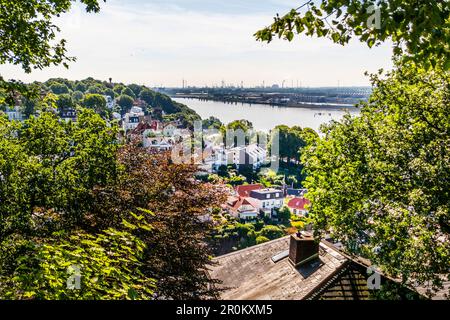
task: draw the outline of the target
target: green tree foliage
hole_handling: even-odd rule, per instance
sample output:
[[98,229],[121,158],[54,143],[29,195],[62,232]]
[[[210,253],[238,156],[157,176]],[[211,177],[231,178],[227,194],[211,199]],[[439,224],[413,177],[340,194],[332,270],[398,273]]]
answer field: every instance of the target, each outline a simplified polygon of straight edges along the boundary
[[[304,131],[302,128],[294,126],[295,127],[290,128],[284,125],[281,125],[274,128],[279,131],[279,152],[280,158],[284,159],[289,165],[292,164],[291,159],[297,164],[300,160],[301,150],[305,147],[307,143],[304,138]],[[311,131],[314,132],[312,129],[306,128],[305,134],[311,134]]]
[[98,114],[104,117],[108,114],[110,110],[108,110],[106,102],[106,100],[103,95],[97,94],[88,94],[90,93],[86,94],[83,100],[82,105],[87,108],[93,110]]
[[389,274],[400,277],[404,283],[412,284],[416,280],[420,285],[430,281],[436,289],[442,280],[450,277],[448,271],[450,260],[449,180],[450,172],[450,115],[448,106],[450,94],[450,77],[448,73],[439,69],[427,72],[422,68],[404,63],[383,78],[381,74],[372,76],[374,91],[368,103],[363,105],[360,117],[345,116],[344,120],[324,127],[325,137],[316,141],[305,154],[303,159],[308,176],[305,185],[308,189],[308,196],[312,201],[311,212],[317,233],[331,232],[333,237],[342,241],[350,252],[365,256]]
[[133,106],[134,102],[134,100],[131,96],[125,95],[120,95],[117,99],[117,103],[120,107],[122,115],[123,114],[124,114],[130,110]]
[[[136,84],[131,84],[127,86],[133,93],[135,97],[139,97],[140,93],[143,88],[144,87]],[[126,92],[125,94],[127,94]]]
[[83,92],[79,91],[74,91],[72,94],[72,99],[77,103],[81,103],[84,98],[84,96]]
[[59,110],[61,110],[71,108],[75,108],[75,104],[70,94],[62,94],[57,97],[57,99],[56,104]]
[[139,96],[139,98],[148,104],[151,105],[153,101],[154,97],[154,93],[150,90],[146,88],[144,88],[140,91]]
[[219,206],[226,200],[221,185],[205,184],[193,178],[198,170],[194,165],[173,164],[168,154],[152,154],[134,145],[127,145],[120,150],[118,157],[123,170],[116,183],[96,190],[95,206],[92,211],[93,223],[97,228],[105,229],[118,224],[130,208],[142,208],[153,211],[155,215],[145,215],[142,219],[155,228],[151,232],[138,235],[148,247],[144,254],[145,267],[142,272],[149,277],[157,279],[156,298],[161,299],[194,299],[217,298],[217,290],[209,285],[215,281],[210,280],[204,271],[211,263],[211,253],[205,242],[213,227],[211,223],[202,221],[199,217],[209,214],[211,209]]
[[258,236],[256,239],[256,244],[260,244],[270,241],[270,239],[266,237],[262,236]]
[[291,213],[288,207],[287,206],[283,206],[283,207],[279,209],[277,213],[277,217],[282,221],[285,222],[289,221],[290,217],[291,217]]
[[269,239],[269,240],[273,240],[281,237],[284,236],[284,232],[280,227],[272,225],[268,225],[264,227],[263,227],[261,231],[259,232],[259,236],[265,237]]
[[[52,21],[53,18],[69,11],[74,1],[66,0],[47,0],[43,1],[31,0],[20,0],[14,1],[2,0],[0,3],[0,28],[2,36],[0,40],[0,64],[9,63],[21,65],[24,70],[29,73],[33,68],[40,69],[53,65],[58,65],[62,63],[66,66],[68,61],[73,61],[74,58],[66,56],[66,40],[57,40],[57,34],[60,30]],[[81,0],[86,6],[87,12],[98,12],[100,8],[97,0]]]
[[214,129],[219,130],[223,125],[221,121],[217,118],[212,116],[207,119],[203,120],[202,125],[204,129]]
[[128,96],[134,99],[136,99],[136,96],[132,89],[128,87],[124,87],[121,92],[121,96],[122,95]]
[[52,83],[49,88],[55,94],[67,94],[69,93],[69,89],[65,84],[57,83]]
[[[34,238],[30,240],[25,239],[18,235],[2,242],[1,261],[10,263],[7,267],[10,272],[0,272],[0,299],[30,299],[63,300],[73,299],[81,300],[142,299],[151,300],[155,286],[155,281],[142,273],[143,264],[142,259],[146,246],[139,238],[130,233],[138,228],[142,232],[148,232],[152,229],[147,225],[142,225],[143,229],[134,224],[124,221],[129,231],[119,231],[111,228],[95,235],[91,235],[82,231],[78,231],[68,235],[56,235],[51,239]],[[79,284],[77,284],[75,277],[79,277]]]
[[259,31],[255,35],[258,40],[270,42],[276,36],[292,41],[294,34],[303,34],[310,36],[327,37],[337,44],[347,44],[353,36],[372,47],[386,41],[392,41],[394,45],[394,55],[399,56],[404,55],[418,63],[422,64],[427,68],[438,64],[450,69],[450,50],[447,44],[450,40],[450,8],[447,1],[431,1],[419,2],[404,0],[388,0],[384,1],[372,0],[365,1],[355,0],[323,0],[318,2],[310,0],[305,0],[302,5],[281,17],[277,15],[273,24]]
[[253,125],[250,121],[243,119],[239,120],[236,120],[231,122],[227,124],[226,129],[235,130],[239,130],[239,129],[245,132],[251,129],[253,129]]

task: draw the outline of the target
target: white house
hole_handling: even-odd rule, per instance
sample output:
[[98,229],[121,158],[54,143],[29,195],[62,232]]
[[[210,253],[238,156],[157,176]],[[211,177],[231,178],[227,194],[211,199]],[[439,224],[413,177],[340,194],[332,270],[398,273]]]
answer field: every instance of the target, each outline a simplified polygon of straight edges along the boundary
[[284,203],[284,194],[282,190],[270,188],[265,189],[253,190],[249,192],[249,197],[253,199],[256,206],[258,210],[262,212],[266,216],[271,217],[274,210],[282,207]]
[[174,123],[170,123],[163,125],[162,134],[167,137],[171,137],[174,136],[177,130],[177,128]]
[[123,119],[123,129],[126,131],[130,130],[134,130],[138,125],[141,117],[144,117],[144,113],[141,107],[132,107],[130,111],[131,112],[126,113]]
[[115,105],[115,101],[114,98],[108,95],[104,95],[104,97],[106,101],[107,108],[111,110],[113,109]]
[[259,212],[253,199],[240,197],[230,197],[227,202],[227,207],[230,214],[236,218],[244,220],[251,220],[255,219],[259,216]]
[[162,136],[144,136],[143,141],[143,147],[159,151],[170,151],[175,143],[175,139]]
[[260,168],[266,161],[267,151],[263,148],[256,144],[252,144],[247,146],[242,146],[226,149],[222,145],[214,147],[212,152],[211,159],[207,159],[208,161],[213,160],[213,169],[217,170],[220,166],[234,164],[239,168],[240,165],[252,165],[254,170]]
[[12,121],[12,120],[21,121],[23,120],[23,115],[21,111],[19,106],[15,106],[14,108],[7,108],[6,113],[7,115],[9,120]]

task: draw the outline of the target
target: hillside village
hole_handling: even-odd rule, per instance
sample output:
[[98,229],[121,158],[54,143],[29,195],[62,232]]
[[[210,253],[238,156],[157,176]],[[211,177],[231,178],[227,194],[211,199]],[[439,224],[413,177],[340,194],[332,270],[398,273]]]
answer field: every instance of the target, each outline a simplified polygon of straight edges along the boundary
[[[227,201],[209,215],[203,216],[203,220],[213,222],[216,226],[215,246],[217,253],[224,253],[271,240],[302,229],[305,224],[303,219],[307,216],[309,201],[304,197],[306,189],[296,189],[286,183],[260,184],[258,178],[255,182],[256,173],[267,167],[270,162],[266,143],[248,141],[242,145],[225,145],[225,140],[219,130],[213,130],[203,121],[202,135],[203,147],[200,155],[193,154],[189,161],[194,161],[198,166],[197,178],[205,180],[235,171],[235,178],[242,178],[235,184],[228,185],[226,197]],[[171,99],[166,99],[144,87],[135,85],[127,86],[89,79],[78,82],[56,79],[40,85],[48,91],[47,96],[55,94],[53,108],[49,109],[58,115],[62,121],[76,123],[79,106],[92,108],[106,120],[111,123],[116,123],[120,129],[120,135],[122,140],[135,142],[152,152],[174,152],[193,137],[193,121],[185,121],[189,117],[195,121],[200,121],[199,117],[186,107],[180,108],[182,112],[168,113],[175,111],[178,106]],[[17,99],[16,107],[6,108],[5,113],[10,120],[22,121],[33,115],[39,116],[39,109],[35,105],[30,114],[30,102],[25,99]],[[256,230],[254,236],[244,236],[245,241],[231,230],[241,224]],[[252,179],[247,179],[237,173],[245,170],[250,173]],[[93,104],[86,101],[93,100]]]

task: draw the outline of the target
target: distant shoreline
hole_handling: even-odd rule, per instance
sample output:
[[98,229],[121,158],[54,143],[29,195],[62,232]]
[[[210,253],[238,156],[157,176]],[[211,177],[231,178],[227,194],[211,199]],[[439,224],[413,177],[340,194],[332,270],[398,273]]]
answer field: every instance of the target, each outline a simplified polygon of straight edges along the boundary
[[329,109],[333,110],[352,109],[358,109],[357,105],[348,104],[314,103],[306,103],[308,102],[301,103],[297,103],[294,105],[290,105],[282,103],[272,103],[256,101],[230,100],[219,99],[208,97],[189,96],[183,95],[170,95],[170,98],[175,99],[183,99],[203,101],[209,101],[218,102],[235,105],[239,104],[256,105],[260,105],[273,107],[290,108],[316,109]]

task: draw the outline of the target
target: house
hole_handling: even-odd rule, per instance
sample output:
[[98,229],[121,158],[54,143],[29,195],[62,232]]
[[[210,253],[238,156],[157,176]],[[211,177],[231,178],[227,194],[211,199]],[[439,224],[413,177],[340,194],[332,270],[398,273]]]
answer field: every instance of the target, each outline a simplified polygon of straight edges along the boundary
[[115,105],[115,101],[114,98],[108,95],[104,95],[105,101],[106,99],[106,104],[107,108],[111,110],[113,109]]
[[143,113],[142,108],[136,107],[132,107],[130,111],[131,112],[126,113],[124,117],[123,118],[123,123],[122,123],[124,131],[126,132],[130,130],[134,130],[138,125],[140,121],[140,117],[144,117],[144,111]]
[[161,151],[170,151],[175,143],[174,139],[157,135],[153,136],[149,136],[144,136],[143,141],[143,145],[144,147],[152,150]]
[[257,144],[252,144],[247,146],[246,146],[245,150],[246,156],[246,160],[249,160],[245,163],[253,165],[253,169],[257,169],[267,162],[267,151],[263,148]]
[[167,137],[171,137],[174,136],[177,130],[177,126],[173,123],[172,122],[170,123],[164,124],[162,130],[162,134]]
[[306,207],[311,203],[308,199],[301,197],[294,197],[288,201],[287,206],[290,209],[291,213],[295,214],[299,216],[305,216],[309,213]]
[[138,118],[141,120],[140,121],[137,126],[137,127],[132,130],[132,134],[135,135],[139,135],[141,136],[152,130],[151,121],[151,117],[149,116],[142,116]]
[[271,217],[274,213],[275,209],[278,209],[282,207],[284,202],[284,194],[282,190],[271,188],[265,189],[259,189],[250,191],[250,197],[254,199],[258,210],[262,212],[266,217]]
[[264,187],[260,184],[252,184],[248,185],[241,185],[236,187],[235,190],[236,194],[240,197],[249,197],[251,191],[258,190],[262,189]]
[[77,113],[75,109],[73,108],[62,108],[64,109],[60,110],[60,117],[67,122],[72,121],[72,122],[76,122],[77,120]]
[[259,168],[266,163],[266,159],[267,153],[265,149],[256,144],[245,146],[241,146],[230,148],[225,148],[222,143],[220,146],[214,146],[214,153],[212,153],[211,158],[206,160],[213,162],[213,168],[216,172],[220,166],[226,165],[230,165],[234,164],[238,168],[243,165],[251,166],[255,170]]
[[6,110],[6,114],[9,120],[11,121],[15,120],[18,121],[22,121],[23,119],[23,115],[21,111],[20,110],[20,106],[16,106],[12,108],[10,107],[9,106]]
[[252,220],[256,219],[259,215],[259,210],[257,209],[253,199],[249,198],[237,197],[230,197],[227,202],[227,209],[230,214],[236,218],[244,220]]
[[302,189],[286,188],[286,196],[289,197],[302,197],[307,193],[307,189]]
[[[210,278],[219,281],[216,287],[221,290],[220,299],[229,300],[362,300],[370,299],[375,279],[379,279],[381,285],[396,280],[384,276],[375,269],[371,269],[370,262],[361,258],[350,257],[331,243],[326,241],[316,242],[310,233],[302,232],[214,258],[209,271]],[[404,294],[418,294],[414,291],[405,287]]]

